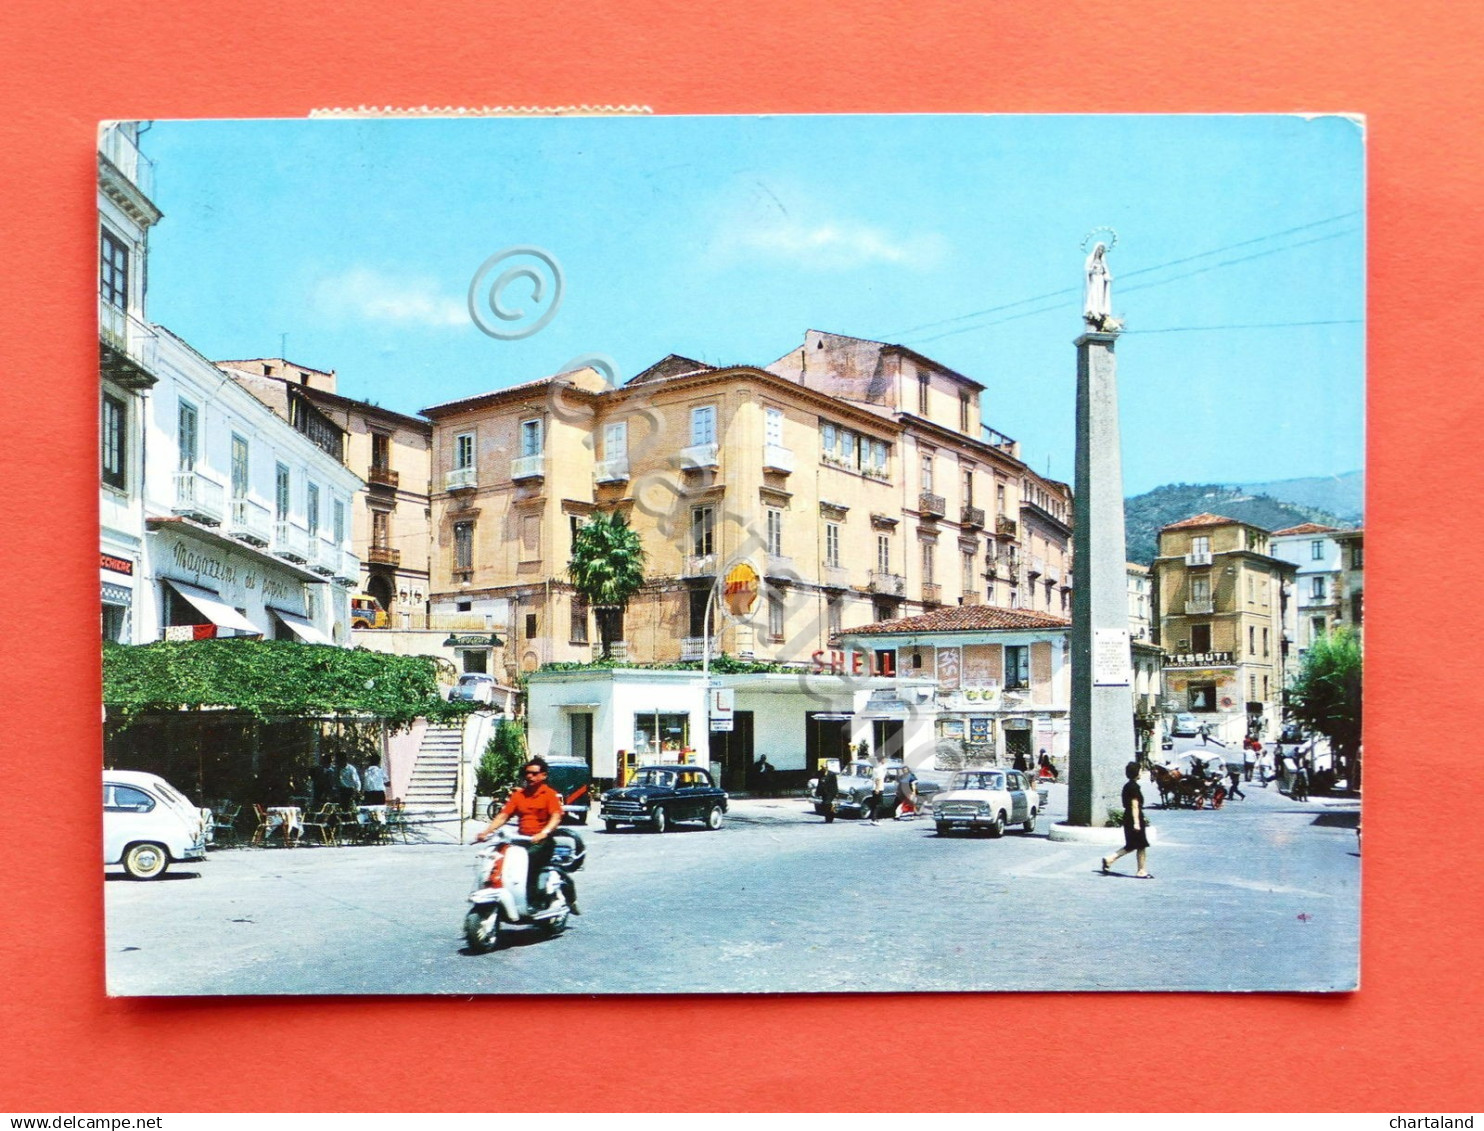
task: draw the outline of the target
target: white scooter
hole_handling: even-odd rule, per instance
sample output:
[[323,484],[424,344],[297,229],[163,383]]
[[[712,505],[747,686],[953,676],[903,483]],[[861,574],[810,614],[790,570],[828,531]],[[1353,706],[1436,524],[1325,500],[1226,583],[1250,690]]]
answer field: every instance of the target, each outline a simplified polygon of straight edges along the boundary
[[571,874],[582,867],[586,849],[578,834],[562,828],[551,834],[554,845],[551,861],[537,880],[540,907],[530,908],[526,897],[531,838],[520,835],[507,825],[497,830],[489,843],[482,845],[475,859],[475,889],[467,896],[471,906],[464,919],[464,934],[469,950],[479,954],[497,948],[502,930],[515,927],[537,927],[549,935],[557,935],[567,926],[570,914],[576,913],[576,889]]

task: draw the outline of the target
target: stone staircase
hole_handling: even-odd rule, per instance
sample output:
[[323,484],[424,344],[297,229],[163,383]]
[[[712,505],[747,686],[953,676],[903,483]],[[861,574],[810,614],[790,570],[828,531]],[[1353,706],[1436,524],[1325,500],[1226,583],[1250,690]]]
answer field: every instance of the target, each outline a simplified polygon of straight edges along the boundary
[[430,816],[457,817],[457,789],[462,755],[463,727],[429,726],[423,735],[405,798],[408,810]]

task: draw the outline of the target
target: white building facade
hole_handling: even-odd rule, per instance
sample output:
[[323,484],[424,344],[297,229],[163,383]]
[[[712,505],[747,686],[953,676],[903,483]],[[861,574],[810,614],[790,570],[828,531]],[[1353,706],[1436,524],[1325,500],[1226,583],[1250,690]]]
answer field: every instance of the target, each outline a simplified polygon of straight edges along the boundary
[[[1350,601],[1347,573],[1352,560],[1360,561],[1353,546],[1359,546],[1359,531],[1347,531],[1311,522],[1272,533],[1270,541],[1272,555],[1295,565],[1298,571],[1294,581],[1296,611],[1297,649],[1302,655],[1316,639],[1339,625],[1359,621],[1359,603]],[[1350,615],[1353,603],[1355,616]]]

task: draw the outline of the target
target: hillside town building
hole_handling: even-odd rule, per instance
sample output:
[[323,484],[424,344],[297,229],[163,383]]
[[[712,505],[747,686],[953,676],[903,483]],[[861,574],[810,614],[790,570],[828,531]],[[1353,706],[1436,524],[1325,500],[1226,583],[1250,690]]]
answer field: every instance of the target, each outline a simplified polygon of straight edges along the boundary
[[1163,646],[1164,691],[1178,710],[1196,714],[1216,737],[1232,743],[1252,734],[1271,740],[1281,726],[1288,651],[1295,630],[1294,565],[1271,554],[1270,534],[1262,528],[1206,512],[1162,528],[1158,556],[1153,564],[1157,642]]
[[1296,637],[1299,653],[1306,652],[1314,640],[1343,625],[1360,632],[1363,612],[1363,530],[1340,530],[1320,524],[1306,523],[1274,532],[1271,539],[1273,555],[1297,566],[1295,585],[1297,629]]

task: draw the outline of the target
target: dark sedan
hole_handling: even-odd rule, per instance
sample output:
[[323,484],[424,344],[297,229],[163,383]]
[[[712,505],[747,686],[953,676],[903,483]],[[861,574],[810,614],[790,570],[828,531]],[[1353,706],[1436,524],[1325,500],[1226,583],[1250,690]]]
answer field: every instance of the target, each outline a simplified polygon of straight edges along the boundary
[[622,825],[648,826],[660,834],[678,821],[700,821],[710,830],[719,829],[728,806],[728,795],[713,783],[707,771],[693,766],[641,766],[624,787],[605,791],[600,801],[600,813],[607,831],[612,832]]

